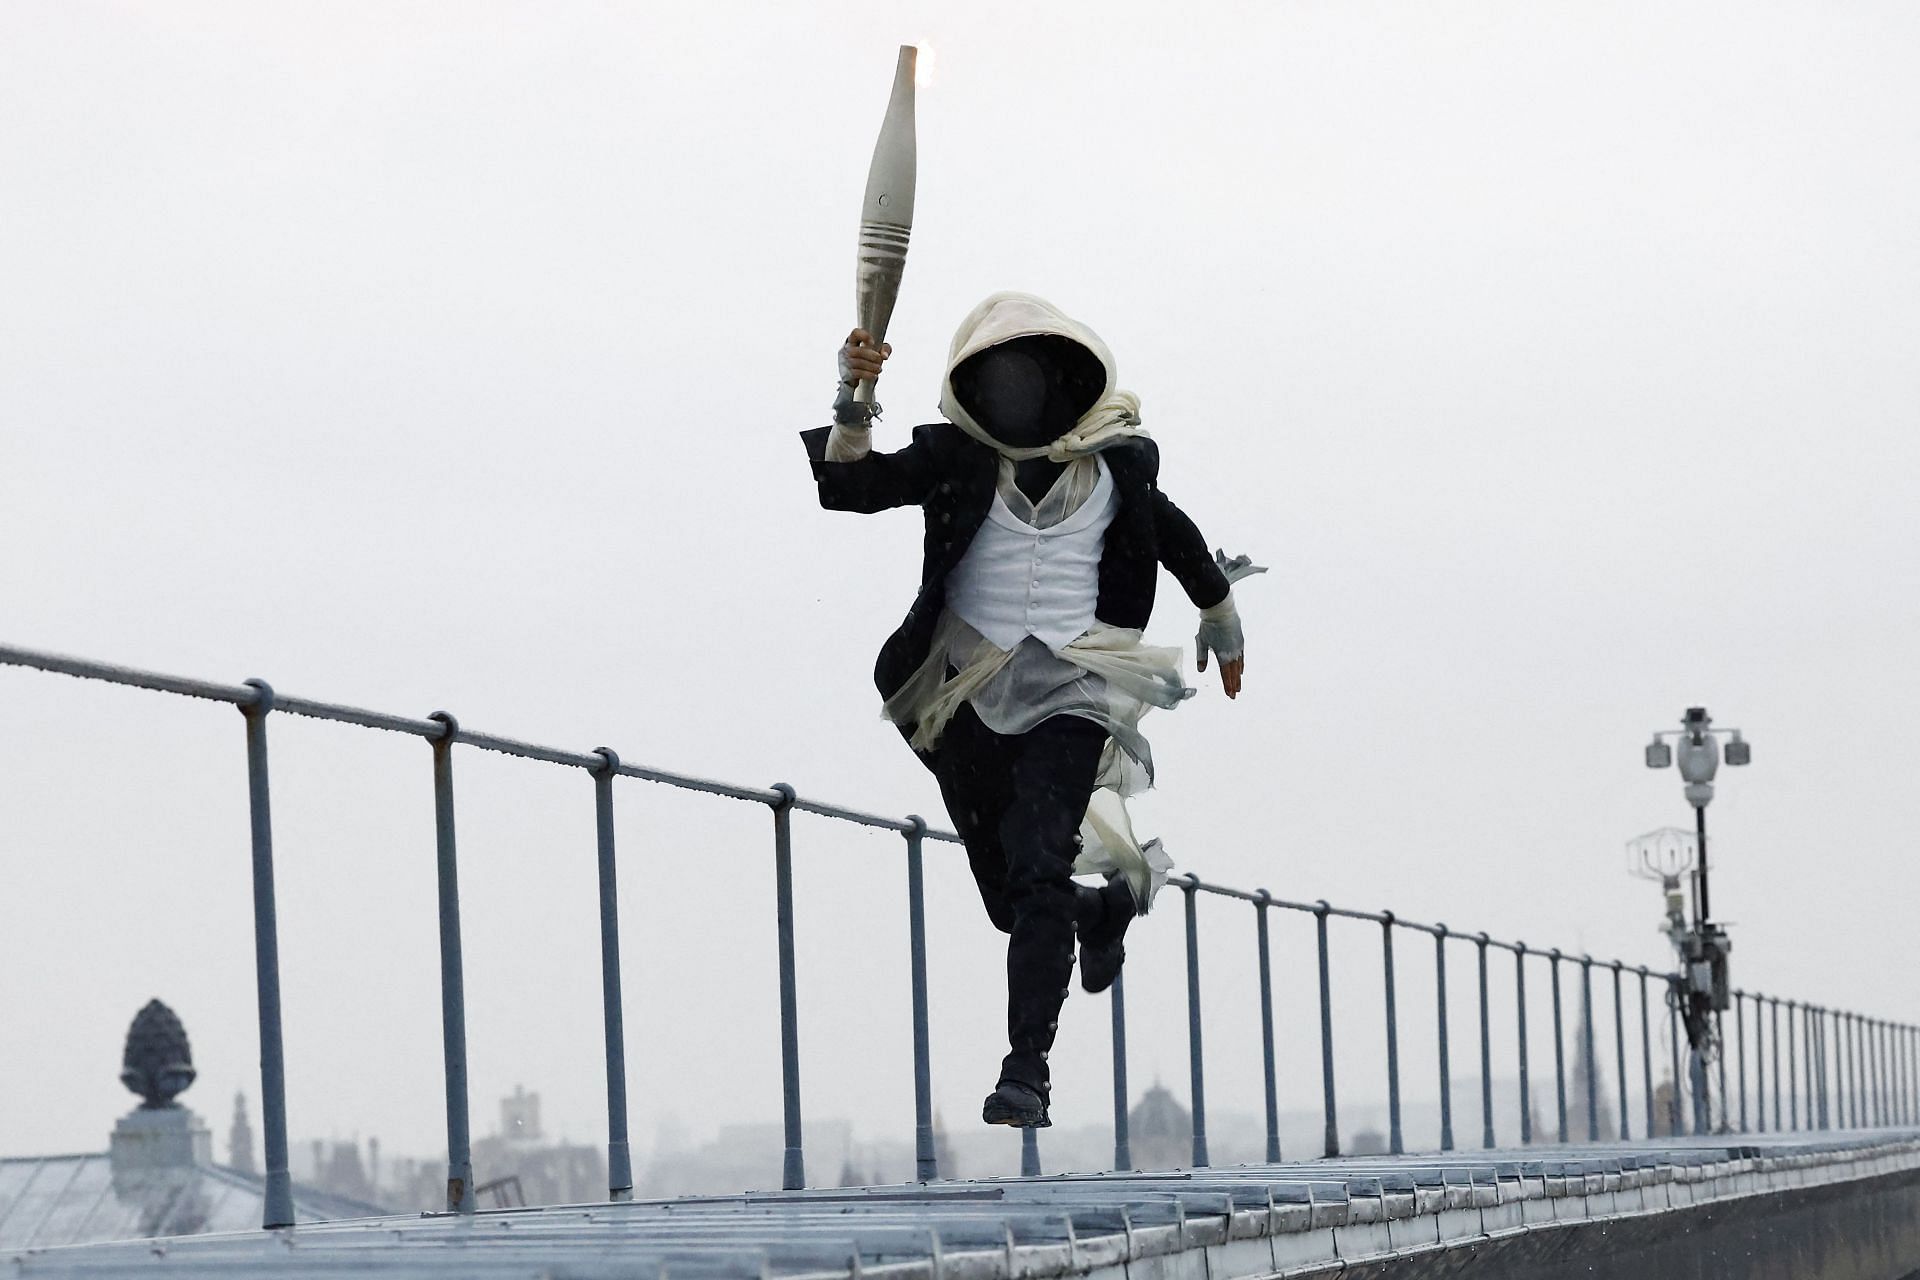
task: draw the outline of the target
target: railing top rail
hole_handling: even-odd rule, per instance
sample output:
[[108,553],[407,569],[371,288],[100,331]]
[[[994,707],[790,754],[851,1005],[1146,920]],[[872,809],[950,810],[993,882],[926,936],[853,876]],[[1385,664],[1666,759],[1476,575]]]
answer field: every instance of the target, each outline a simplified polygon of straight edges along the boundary
[[[20,666],[85,679],[232,704],[243,709],[255,705],[264,694],[256,686],[224,684],[0,644],[0,665]],[[409,735],[436,742],[447,737],[449,724],[439,719],[406,717],[360,707],[276,693],[272,695],[272,709],[283,713]],[[606,769],[607,759],[596,752],[576,752],[455,726],[451,741],[486,751],[596,772]],[[621,762],[615,773],[680,789],[773,806],[789,803],[787,793],[773,788],[753,788],[647,766]],[[792,809],[902,833],[915,829],[908,821],[802,797],[790,800]],[[957,834],[929,828],[924,836],[935,841],[959,843]]]
[[[575,752],[467,729],[448,719],[406,717],[370,709],[272,692],[271,709],[288,714],[405,734],[431,741],[445,740],[451,728],[452,742],[506,755],[596,772],[605,771],[610,760],[599,752]],[[1406,919],[1390,911],[1373,912],[1334,906],[1323,900],[1309,903],[1280,898],[1263,889],[1250,891],[1207,882],[1190,873],[1169,877],[1170,886],[1301,913],[1359,920],[1502,949],[1522,958],[1530,956],[1593,964],[1674,982],[1678,975],[1639,965],[1494,938],[1487,934]],[[229,704],[245,709],[268,695],[262,686],[226,684],[20,647],[0,644],[0,664]],[[924,839],[957,845],[962,842],[954,832],[922,826],[916,819],[892,817],[795,795],[783,787],[755,788],[618,760],[613,773],[684,790],[793,810],[904,834],[920,831]],[[1813,1009],[1821,1007],[1753,992],[1740,992],[1745,998]]]
[[1530,947],[1525,942],[1500,940],[1482,932],[1454,929],[1442,923],[1427,923],[1405,918],[1391,911],[1374,912],[1333,906],[1323,900],[1309,903],[1277,898],[1264,888],[1249,891],[1203,881],[1196,875],[1187,873],[1168,877],[1168,884],[1185,892],[1205,893],[1251,903],[1260,908],[1272,907],[1308,914],[1345,918],[1410,930],[1442,939],[1450,939],[1504,950],[1523,958],[1529,956],[1561,960],[1676,981],[1679,975],[1621,961],[1555,949]]

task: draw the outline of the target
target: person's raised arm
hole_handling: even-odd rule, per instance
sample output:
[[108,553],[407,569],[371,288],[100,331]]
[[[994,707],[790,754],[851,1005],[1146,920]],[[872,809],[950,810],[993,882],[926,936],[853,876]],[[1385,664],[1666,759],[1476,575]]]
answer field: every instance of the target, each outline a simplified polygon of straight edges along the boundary
[[869,512],[922,503],[934,484],[932,461],[926,445],[918,437],[902,451],[880,454],[871,452],[870,410],[853,399],[853,392],[861,379],[877,379],[891,348],[885,344],[875,346],[866,330],[854,329],[839,352],[840,381],[832,426],[801,432],[824,509]]

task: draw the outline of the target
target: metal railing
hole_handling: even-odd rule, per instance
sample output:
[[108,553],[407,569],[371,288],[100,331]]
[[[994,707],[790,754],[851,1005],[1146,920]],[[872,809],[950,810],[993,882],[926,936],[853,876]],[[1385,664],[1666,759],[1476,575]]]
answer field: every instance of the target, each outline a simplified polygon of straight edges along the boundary
[[[452,749],[457,745],[584,770],[593,780],[603,983],[610,1198],[631,1199],[612,784],[621,776],[769,807],[775,858],[784,1132],[783,1186],[804,1187],[790,816],[797,811],[900,833],[904,837],[909,905],[916,1173],[923,1181],[939,1178],[932,1113],[923,868],[923,844],[960,842],[917,816],[894,818],[801,797],[787,784],[747,787],[624,762],[608,747],[578,753],[465,729],[446,711],[420,719],[280,694],[262,679],[227,685],[0,645],[0,664],[231,704],[243,713],[247,757],[266,1180],[264,1227],[290,1227],[294,1218],[289,1176],[267,726],[275,712],[418,736],[430,745],[435,816],[449,1211],[471,1213],[475,1205],[468,1123],[465,1016]],[[1198,899],[1202,894],[1247,904],[1255,913],[1262,1032],[1266,1159],[1280,1161],[1270,916],[1276,910],[1312,917],[1316,942],[1324,1155],[1340,1155],[1329,922],[1348,919],[1380,927],[1390,1152],[1404,1152],[1395,936],[1424,935],[1433,938],[1441,1150],[1455,1149],[1447,963],[1450,946],[1472,948],[1477,976],[1481,1147],[1496,1146],[1489,957],[1496,950],[1513,956],[1520,1143],[1534,1143],[1526,987],[1529,960],[1545,960],[1552,991],[1556,1142],[1571,1142],[1561,967],[1578,966],[1585,1075],[1584,1137],[1600,1140],[1602,1069],[1594,1027],[1593,973],[1611,974],[1620,1138],[1631,1137],[1624,985],[1637,978],[1645,1136],[1656,1130],[1651,991],[1657,983],[1667,1006],[1673,1057],[1669,1131],[1682,1132],[1678,975],[1402,918],[1216,885],[1188,873],[1168,880],[1184,897],[1193,1165],[1208,1165]],[[1907,1125],[1920,1120],[1920,1027],[1738,990],[1734,999],[1738,1118],[1729,1106],[1725,1050],[1719,1054],[1720,1131],[1749,1131],[1747,1045],[1754,1045],[1754,1131]],[[1115,1168],[1133,1168],[1127,1109],[1125,985],[1122,977],[1111,988]],[[1022,1172],[1040,1172],[1037,1131],[1022,1130]],[[1784,1005],[1787,1029],[1785,1089],[1782,1085],[1780,1025]],[[1744,1012],[1755,1011],[1751,1037]]]

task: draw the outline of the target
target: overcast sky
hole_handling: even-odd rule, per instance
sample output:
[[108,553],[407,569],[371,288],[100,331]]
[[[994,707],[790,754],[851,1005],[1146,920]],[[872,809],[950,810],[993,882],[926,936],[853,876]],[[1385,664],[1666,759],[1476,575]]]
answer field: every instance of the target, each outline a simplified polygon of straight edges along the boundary
[[[1658,888],[1625,875],[1624,840],[1689,818],[1676,776],[1642,767],[1645,738],[1701,702],[1755,745],[1713,805],[1715,913],[1731,922],[1738,985],[1920,1021],[1911,936],[1920,812],[1920,502],[1920,236],[1920,11],[1905,3],[723,4],[98,4],[10,2],[0,26],[0,639],[419,715],[444,706],[472,727],[944,821],[936,787],[878,716],[870,661],[915,588],[919,517],[821,513],[794,432],[826,421],[836,345],[850,325],[857,205],[899,42],[926,41],[935,67],[920,101],[918,216],[883,389],[882,448],[931,419],[951,326],[990,290],[1040,292],[1103,334],[1164,453],[1163,483],[1215,543],[1273,566],[1238,591],[1249,638],[1246,694],[1230,705],[1209,673],[1194,701],[1148,721],[1162,783],[1135,816],[1202,877],[1661,965]],[[223,1127],[236,1089],[258,1098],[241,719],[230,708],[0,669],[0,1155],[97,1148],[131,1099],[114,1079],[127,1021],[156,994],[183,1014],[202,1077],[187,1100]],[[389,1151],[432,1153],[442,1142],[429,750],[416,740],[280,717],[271,724],[293,1136],[378,1134]],[[635,1141],[645,1159],[664,1116],[692,1130],[779,1115],[770,823],[763,809],[627,783],[619,791]],[[546,1094],[550,1129],[595,1142],[604,1126],[590,784],[576,772],[465,752],[457,757],[475,1134],[517,1082]],[[810,1113],[912,1133],[900,839],[796,822],[803,1069]],[[972,1125],[1001,1051],[1001,952],[953,849],[930,866],[936,1091],[948,1125]],[[1258,1108],[1249,910],[1204,906],[1211,1105]],[[1130,939],[1134,1075],[1186,1087],[1180,914],[1160,910]],[[1378,1095],[1378,930],[1337,926],[1344,1095]],[[1290,1105],[1316,1098],[1310,919],[1278,918],[1283,1085]],[[1106,1003],[1075,994],[1054,1059],[1058,1123],[1106,1116]],[[1430,1062],[1430,953],[1408,940],[1400,963],[1409,1061]],[[1151,637],[1190,645],[1195,613],[1165,577]],[[1470,1010],[1471,948],[1458,949],[1454,998]]]

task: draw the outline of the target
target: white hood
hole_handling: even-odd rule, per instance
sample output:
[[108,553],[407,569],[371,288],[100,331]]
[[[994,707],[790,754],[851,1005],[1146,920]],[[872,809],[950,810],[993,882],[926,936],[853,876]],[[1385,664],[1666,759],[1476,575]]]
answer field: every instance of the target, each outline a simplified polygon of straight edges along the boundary
[[[1110,350],[1095,332],[1037,296],[1016,292],[994,293],[975,307],[961,323],[951,341],[940,403],[944,416],[969,435],[1014,460],[1043,457],[1062,462],[1090,455],[1125,439],[1147,434],[1140,426],[1138,398],[1116,388],[1116,366]],[[1084,347],[1096,357],[1105,371],[1105,381],[1094,403],[1071,429],[1046,446],[1018,449],[995,440],[967,412],[952,389],[952,373],[964,360],[989,348],[1016,338],[1059,335]]]

